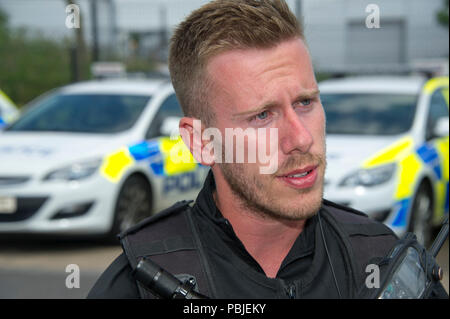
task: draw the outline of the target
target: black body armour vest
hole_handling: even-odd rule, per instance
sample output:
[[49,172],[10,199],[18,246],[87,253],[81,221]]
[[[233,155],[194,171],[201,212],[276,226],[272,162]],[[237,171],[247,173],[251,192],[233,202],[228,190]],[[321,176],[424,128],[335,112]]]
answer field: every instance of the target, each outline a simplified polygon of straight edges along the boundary
[[[206,250],[198,224],[195,220],[195,206],[191,207],[190,202],[182,201],[156,215],[144,220],[119,236],[124,251],[133,270],[141,257],[147,257],[180,279],[194,278],[198,292],[211,298],[229,299],[276,298],[355,298],[368,275],[365,270],[368,264],[385,256],[397,241],[397,237],[387,226],[371,220],[364,214],[346,207],[342,207],[325,200],[319,212],[323,228],[316,222],[314,256],[309,272],[300,279],[289,283],[279,278],[268,278],[250,268],[235,256],[224,249],[219,252],[212,253]],[[138,282],[138,288],[142,298],[156,298],[153,294]],[[220,263],[215,261],[220,259]]]

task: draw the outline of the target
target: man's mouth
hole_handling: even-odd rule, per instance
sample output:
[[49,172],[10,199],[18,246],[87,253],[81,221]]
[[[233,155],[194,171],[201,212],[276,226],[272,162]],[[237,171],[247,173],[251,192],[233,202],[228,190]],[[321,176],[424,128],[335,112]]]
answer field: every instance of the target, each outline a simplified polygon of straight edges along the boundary
[[317,179],[317,170],[318,166],[316,165],[314,166],[310,166],[300,169],[295,170],[278,176],[279,180],[280,179],[290,187],[294,188],[299,189],[311,188],[315,183]]

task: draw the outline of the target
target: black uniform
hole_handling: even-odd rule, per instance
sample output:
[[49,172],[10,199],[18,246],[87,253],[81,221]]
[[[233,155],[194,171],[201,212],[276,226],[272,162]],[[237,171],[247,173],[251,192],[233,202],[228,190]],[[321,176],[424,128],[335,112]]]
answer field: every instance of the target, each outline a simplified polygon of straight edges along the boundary
[[152,259],[173,274],[190,274],[196,277],[199,291],[205,295],[216,298],[354,298],[366,279],[365,267],[373,257],[384,257],[398,240],[395,234],[386,226],[370,219],[362,213],[324,201],[319,213],[307,221],[304,229],[283,261],[275,279],[268,278],[260,266],[246,250],[242,243],[235,234],[230,224],[222,215],[216,206],[212,195],[216,185],[211,171],[192,208],[187,202],[182,202],[151,218],[140,223],[120,236],[126,253],[121,254],[102,275],[89,293],[88,298],[153,298],[152,294],[135,281],[131,273],[140,257],[150,255]]

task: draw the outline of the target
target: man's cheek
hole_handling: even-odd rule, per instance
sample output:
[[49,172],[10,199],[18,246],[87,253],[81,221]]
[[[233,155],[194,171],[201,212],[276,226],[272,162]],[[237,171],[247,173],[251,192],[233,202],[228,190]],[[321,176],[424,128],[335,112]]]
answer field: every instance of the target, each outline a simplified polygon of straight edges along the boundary
[[278,169],[278,151],[279,147],[278,138],[278,128],[259,128],[258,131],[258,153],[259,173],[262,174],[274,174]]

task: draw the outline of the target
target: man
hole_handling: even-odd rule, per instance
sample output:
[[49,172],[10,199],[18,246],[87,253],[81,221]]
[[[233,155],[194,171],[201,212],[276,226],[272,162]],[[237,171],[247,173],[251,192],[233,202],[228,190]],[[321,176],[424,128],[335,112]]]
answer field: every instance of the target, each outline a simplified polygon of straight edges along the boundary
[[[155,295],[136,282],[132,272],[140,257],[147,256],[180,278],[187,275],[195,278],[199,292],[214,298],[354,298],[365,279],[365,267],[373,257],[384,257],[398,239],[386,226],[372,221],[360,213],[322,200],[325,168],[325,116],[302,28],[283,0],[220,0],[210,2],[193,13],[178,27],[171,41],[169,66],[174,87],[185,114],[180,123],[180,131],[185,142],[198,162],[212,168],[194,205],[181,203],[121,234],[124,251],[104,273],[90,293],[91,298],[151,298]],[[204,134],[208,127],[213,127],[224,137],[231,128],[247,132],[276,129],[275,145],[272,135],[246,134],[237,146],[244,148],[246,161],[238,162],[236,153],[225,157],[231,146],[216,136]],[[260,156],[254,161],[249,160],[253,153],[268,145],[276,164],[269,173],[261,173],[265,163]]]

